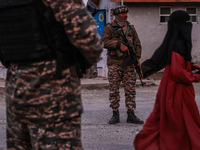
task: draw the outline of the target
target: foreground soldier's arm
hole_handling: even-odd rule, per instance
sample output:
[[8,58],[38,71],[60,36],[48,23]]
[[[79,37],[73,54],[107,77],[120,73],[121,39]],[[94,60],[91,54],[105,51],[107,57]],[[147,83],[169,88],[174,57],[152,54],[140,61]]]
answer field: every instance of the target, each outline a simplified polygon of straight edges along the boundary
[[48,0],[48,1],[54,12],[56,19],[64,26],[66,33],[67,36],[70,41],[76,48],[80,50],[80,51],[87,60],[91,65],[97,62],[103,49],[103,46],[99,35],[97,31],[97,27],[96,23],[90,14],[85,7],[82,1],[83,0]]

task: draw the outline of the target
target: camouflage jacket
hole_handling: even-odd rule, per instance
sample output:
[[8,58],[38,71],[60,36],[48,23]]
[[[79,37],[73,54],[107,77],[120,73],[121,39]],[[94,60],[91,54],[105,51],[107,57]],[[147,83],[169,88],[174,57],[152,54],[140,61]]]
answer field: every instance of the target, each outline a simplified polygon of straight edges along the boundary
[[102,43],[100,39],[100,37],[97,31],[97,27],[96,23],[90,14],[87,10],[82,1],[83,0],[42,0],[53,9],[57,21],[58,21],[64,26],[67,36],[71,42],[76,48],[80,50],[80,51],[83,55],[88,61],[91,65],[97,62],[98,61],[103,48],[102,47]]
[[[123,43],[123,39],[120,36],[116,31],[121,28],[116,22],[116,20],[114,20],[111,24],[107,24],[104,29],[102,37],[102,41],[104,42],[104,47],[108,49],[107,65],[108,64],[116,64],[120,65],[123,63],[124,59],[126,56],[126,54],[121,51],[120,48],[120,43]],[[125,34],[127,39],[128,39],[129,43],[132,47],[133,51],[135,52],[138,59],[141,57],[141,51],[142,51],[141,47],[141,43],[138,36],[136,31],[133,25],[129,25],[131,24],[128,22],[127,29]]]
[[[80,80],[77,74],[75,66],[71,66],[62,70],[61,78],[55,78],[56,68],[56,60],[48,61],[44,60],[39,62],[17,64],[13,63],[9,66],[6,81],[6,88],[7,114],[12,118],[20,120],[26,123],[37,123],[46,124],[49,122],[57,122],[79,116],[82,112],[82,107],[80,87]],[[81,0],[43,0],[47,6],[49,4],[54,12],[56,18],[64,27],[67,36],[71,42],[83,55],[91,65],[97,62],[103,49],[103,46],[97,31],[97,26],[94,20],[83,4]]]

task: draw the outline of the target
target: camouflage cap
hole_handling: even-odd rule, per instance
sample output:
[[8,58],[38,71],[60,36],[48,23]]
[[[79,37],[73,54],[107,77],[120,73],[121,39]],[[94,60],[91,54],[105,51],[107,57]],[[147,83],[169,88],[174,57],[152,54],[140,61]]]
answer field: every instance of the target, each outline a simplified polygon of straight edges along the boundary
[[121,6],[117,6],[116,8],[112,9],[113,13],[113,15],[117,15],[121,13],[127,13],[129,11],[127,6],[125,5]]

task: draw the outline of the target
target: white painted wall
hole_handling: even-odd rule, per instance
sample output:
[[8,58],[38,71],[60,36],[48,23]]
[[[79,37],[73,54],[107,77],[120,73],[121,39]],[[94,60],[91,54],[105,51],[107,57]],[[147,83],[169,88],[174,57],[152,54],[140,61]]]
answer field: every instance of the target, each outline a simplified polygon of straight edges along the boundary
[[83,0],[83,2],[86,6],[88,1],[88,0]]

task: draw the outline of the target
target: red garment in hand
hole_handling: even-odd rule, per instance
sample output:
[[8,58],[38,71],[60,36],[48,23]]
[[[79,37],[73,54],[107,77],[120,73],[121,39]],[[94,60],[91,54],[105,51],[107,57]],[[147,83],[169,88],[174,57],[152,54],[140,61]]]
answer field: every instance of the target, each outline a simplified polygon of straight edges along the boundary
[[171,64],[166,66],[160,85],[158,91],[154,108],[152,112],[146,121],[144,125],[142,130],[137,134],[134,141],[134,145],[136,150],[200,150],[200,117],[198,108],[195,101],[195,95],[193,87],[192,82],[196,81],[200,81],[200,75],[191,72],[191,62],[186,62],[182,56],[173,51],[172,56]]

